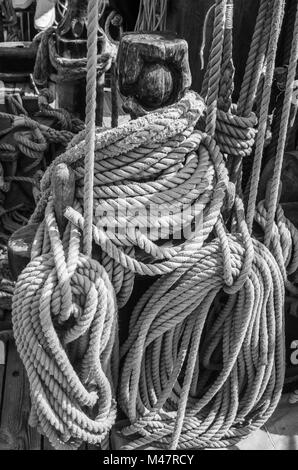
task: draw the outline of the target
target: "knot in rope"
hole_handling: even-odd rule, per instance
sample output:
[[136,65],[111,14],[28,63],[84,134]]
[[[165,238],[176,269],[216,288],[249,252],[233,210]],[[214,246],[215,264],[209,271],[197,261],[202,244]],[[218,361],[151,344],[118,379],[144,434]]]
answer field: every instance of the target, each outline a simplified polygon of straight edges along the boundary
[[20,151],[26,156],[34,161],[24,169],[24,172],[28,173],[38,166],[43,159],[44,158],[44,154],[48,147],[48,144],[44,136],[38,126],[34,125],[34,121],[25,119],[24,124],[30,130],[27,132],[16,132],[14,135],[14,139]]
[[253,113],[246,117],[237,115],[236,110],[236,106],[232,106],[230,111],[228,113],[218,108],[218,114],[216,132],[216,139],[223,154],[231,156],[242,157],[242,158],[250,156],[252,153],[257,133],[256,127],[258,123],[257,116]]
[[70,113],[65,109],[59,108],[61,109],[53,108],[49,105],[55,100],[55,96],[53,92],[46,88],[39,91],[38,102],[40,111],[39,111],[38,115],[43,116],[53,117],[56,119],[62,130],[72,131],[73,129],[72,121],[72,117]]
[[116,412],[113,394],[113,383],[117,372],[117,364],[115,358],[116,313],[117,309],[114,293],[107,274],[100,264],[80,253],[80,235],[77,228],[68,226],[61,240],[51,199],[47,206],[44,222],[39,226],[33,246],[32,260],[21,275],[17,283],[13,300],[13,327],[18,350],[27,370],[30,385],[32,404],[32,420],[57,448],[78,448],[83,440],[97,445],[104,439],[114,421]]

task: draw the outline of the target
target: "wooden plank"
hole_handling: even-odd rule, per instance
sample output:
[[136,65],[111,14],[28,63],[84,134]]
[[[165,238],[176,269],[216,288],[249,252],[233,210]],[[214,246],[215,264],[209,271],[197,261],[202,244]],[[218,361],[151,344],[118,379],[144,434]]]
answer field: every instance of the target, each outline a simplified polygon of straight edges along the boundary
[[3,340],[0,343],[0,429],[1,427],[1,412],[2,408],[3,396],[5,381],[5,374],[6,354],[6,345]]
[[41,438],[37,431],[30,428],[28,424],[30,408],[30,402],[28,384],[26,374],[13,342],[9,342],[6,371],[5,384],[5,388],[3,398],[0,435],[0,450],[40,450],[41,446]]
[[0,341],[0,366],[5,366],[6,361],[6,357],[5,344],[3,341]]

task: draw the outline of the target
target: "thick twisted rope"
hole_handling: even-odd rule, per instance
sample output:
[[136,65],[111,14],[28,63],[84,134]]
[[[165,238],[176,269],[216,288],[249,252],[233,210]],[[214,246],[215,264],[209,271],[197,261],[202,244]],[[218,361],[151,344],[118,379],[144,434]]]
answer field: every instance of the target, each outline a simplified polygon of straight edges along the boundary
[[96,101],[97,77],[97,44],[98,22],[98,17],[99,9],[98,0],[89,0],[88,5],[87,45],[87,67],[86,106],[86,136],[87,148],[84,169],[85,173],[84,186],[84,214],[85,218],[84,235],[84,251],[87,256],[90,256],[92,252],[92,233],[93,211],[93,194],[94,172],[95,135]]
[[[209,235],[216,222],[228,188],[227,172],[220,151],[213,139],[199,132],[193,132],[194,125],[203,112],[204,106],[200,98],[193,93],[188,93],[178,104],[135,120],[127,125],[114,130],[107,130],[96,135],[96,152],[93,195],[94,200],[93,235],[97,243],[106,255],[100,258],[107,268],[111,279],[118,273],[119,279],[116,290],[118,297],[124,295],[122,288],[131,291],[134,276],[128,273],[155,275],[171,271],[184,261],[178,257],[182,247],[177,244],[177,240],[199,237],[196,243],[201,244]],[[82,141],[56,160],[52,167],[60,162],[66,162],[75,168],[76,176],[76,198],[83,207],[85,172],[82,159],[86,141]],[[136,260],[132,250],[137,249],[154,259],[170,259],[176,256],[175,260],[169,261],[165,267],[154,265],[145,267]],[[41,221],[47,201],[46,197],[41,200],[31,221]],[[66,217],[82,229],[84,220],[81,214],[68,211]],[[46,196],[52,172],[51,166],[44,176],[42,183],[42,192]],[[162,247],[157,244],[158,240],[170,238],[176,241],[176,246]],[[193,231],[192,224],[197,219],[200,224],[198,234]],[[125,281],[127,276],[131,278],[128,286]],[[125,274],[122,282],[120,278]]]
[[222,56],[224,44],[225,23],[227,3],[227,0],[217,0],[215,8],[214,30],[209,62],[209,76],[208,91],[206,101],[207,105],[206,132],[211,136],[215,135],[217,114],[217,104],[218,100],[221,75]]
[[[281,395],[284,373],[283,315],[284,281],[281,270],[272,254],[260,243],[251,239],[244,223],[242,206],[238,200],[237,215],[242,234],[229,237],[218,227],[218,238],[192,254],[186,262],[173,273],[160,279],[146,292],[133,311],[130,323],[130,336],[122,348],[123,364],[119,392],[120,405],[130,419],[131,425],[123,430],[126,437],[137,433],[140,437],[124,446],[126,450],[152,445],[162,449],[221,448],[234,444],[265,423],[275,409]],[[227,285],[225,271],[230,264],[233,285]]]
[[135,26],[135,31],[162,31],[166,29],[167,12],[167,8],[168,0],[153,0],[149,2],[145,0],[141,0],[139,8],[139,11]]
[[297,8],[293,36],[291,53],[288,71],[286,88],[283,107],[278,143],[276,153],[274,171],[271,186],[270,196],[268,206],[268,217],[264,243],[268,246],[272,235],[272,230],[278,198],[284,154],[286,145],[287,134],[294,88],[294,83],[296,76],[298,56],[298,5]]
[[[119,402],[132,423],[122,432],[128,436],[137,434],[141,437],[124,447],[130,449],[150,444],[162,448],[178,449],[225,447],[234,443],[265,423],[276,407],[282,391],[284,371],[283,306],[289,256],[289,240],[294,245],[293,252],[298,253],[294,243],[297,239],[297,233],[293,239],[279,237],[274,239],[271,249],[276,256],[276,260],[265,246],[251,239],[244,217],[242,204],[237,197],[235,206],[238,229],[234,234],[228,235],[219,218],[216,224],[217,239],[194,252],[189,262],[193,266],[188,273],[187,261],[173,272],[157,281],[138,303],[131,317],[129,337],[122,351],[124,361],[121,375]],[[215,14],[213,45],[210,64],[218,51],[217,65],[209,66],[208,106],[206,124],[207,132],[214,133],[217,114],[218,80],[222,50],[223,5],[218,2]],[[275,37],[280,33],[279,23],[284,7],[283,2],[275,2],[272,23],[273,49]],[[221,259],[220,284],[212,290],[217,278],[216,271],[212,268]],[[234,256],[242,252],[244,256],[238,265]],[[217,298],[224,299],[221,308],[216,308]],[[220,251],[210,252],[216,243]],[[209,85],[213,77],[212,91]],[[281,248],[285,243],[285,253]]]
[[47,436],[56,449],[78,448],[83,440],[98,445],[106,437],[115,419],[116,412],[111,383],[116,380],[117,366],[115,362],[116,309],[114,292],[104,268],[97,262],[80,254],[80,233],[74,228],[67,228],[62,241],[60,238],[52,203],[49,200],[44,221],[37,233],[33,247],[32,260],[21,275],[16,286],[13,302],[13,329],[18,350],[27,370],[30,386],[32,406],[31,424],[39,427],[40,431]]
[[[71,59],[60,56],[57,51],[55,40],[55,28],[49,28],[41,36],[36,59],[34,71],[34,79],[37,84],[42,87],[47,87],[49,79],[55,82],[76,81],[86,77],[87,69],[87,58],[75,59]],[[109,42],[109,46],[107,51],[97,56],[97,71],[99,75],[101,75],[110,69],[112,63],[116,56],[117,50],[115,46]]]
[[266,53],[269,41],[269,36],[271,24],[271,16],[273,0],[261,0],[251,45],[249,55],[241,88],[238,104],[238,111],[239,115],[245,115],[251,113],[256,96],[258,86],[262,72],[263,72]]
[[[256,147],[252,172],[249,197],[247,208],[247,221],[250,232],[252,230],[259,182],[266,134],[268,121],[268,116],[275,65],[277,51],[278,41],[281,29],[284,12],[284,1],[276,0],[274,4],[268,53],[266,73],[261,104],[258,134],[256,140]],[[274,201],[275,209],[278,201]]]
[[[101,443],[114,418],[112,401],[103,401],[100,388],[97,402],[100,410],[104,406],[106,421],[101,424],[102,431],[88,410],[83,412],[81,402],[73,409],[75,401],[92,383],[92,368],[85,378],[79,372],[87,360],[85,333],[93,338],[91,307],[95,303],[102,322],[106,315],[115,327],[105,333],[109,338],[109,353],[116,342],[116,308],[103,310],[102,300],[89,299],[89,275],[95,284],[97,295],[102,296],[103,280],[111,298],[117,297],[119,305],[124,305],[130,296],[133,284],[134,273],[154,275],[172,272],[185,263],[185,253],[188,259],[195,249],[199,248],[217,223],[228,185],[227,174],[220,152],[213,139],[192,130],[205,108],[201,100],[196,94],[190,92],[178,104],[141,118],[120,128],[107,130],[96,135],[96,143],[93,198],[97,209],[94,214],[93,240],[99,245],[101,252],[99,259],[101,264],[79,253],[78,231],[75,226],[85,229],[84,219],[81,214],[84,195],[84,155],[86,141],[80,142],[55,161],[45,175],[42,184],[43,190],[47,188],[54,166],[62,161],[66,161],[74,168],[77,177],[75,206],[65,214],[73,222],[60,241],[50,194],[43,202],[46,206],[33,248],[32,261],[20,277],[14,297],[13,319],[17,345],[29,376],[32,392],[33,420],[57,447],[77,446],[82,440],[93,443]],[[184,205],[191,210],[183,224],[189,228],[196,219],[202,217],[204,223],[194,235],[177,246],[157,243],[162,238],[165,227],[163,218],[156,220],[156,230],[151,237],[141,232],[142,215],[137,221],[137,227],[132,231],[129,212],[124,236],[112,238],[105,228],[110,226],[103,213],[97,212],[100,208],[107,212],[120,201],[141,212],[141,204],[146,208],[152,202],[158,210],[162,204],[167,204],[169,209],[178,213]],[[36,362],[36,348],[30,349],[27,342],[35,344],[29,333],[33,326],[42,346],[40,353],[41,367]],[[172,237],[183,221],[175,216],[168,221],[168,230]],[[67,355],[61,356],[64,335],[73,343]],[[136,258],[134,254],[135,249],[140,250],[153,261],[149,263]],[[96,340],[102,345],[101,337],[106,329],[106,320],[103,330],[96,330]],[[64,413],[60,398],[67,401],[71,416]],[[32,291],[32,298],[23,294],[30,284]],[[31,326],[26,331],[27,318],[32,318]],[[46,315],[46,329],[40,321]],[[77,385],[70,392],[69,381]],[[61,374],[66,374],[67,382],[63,383]],[[95,343],[88,354],[94,353]],[[81,278],[81,265],[85,278]],[[45,364],[49,364],[48,369],[44,372]],[[109,395],[113,397],[113,385]],[[39,399],[41,389],[43,398]],[[97,353],[97,365],[100,360]],[[77,251],[73,252],[74,243]]]
[[[237,110],[237,114],[245,119],[251,117],[256,98],[260,85],[262,76],[266,62],[266,58],[270,35],[272,14],[273,4],[273,0],[261,0],[255,28],[250,49],[238,102]],[[238,192],[242,191],[241,185],[242,169],[242,163],[244,155],[240,153],[238,156],[232,154],[233,156],[231,167],[231,177],[233,181],[237,183]],[[252,141],[248,139],[246,143],[250,144],[248,155],[252,154],[253,145],[250,145]],[[251,134],[254,128],[250,128]]]
[[[204,107],[199,97],[190,92],[177,104],[147,115],[119,128],[95,133],[91,103],[89,110],[89,135],[80,135],[46,172],[41,185],[43,193],[32,219],[40,223],[33,250],[31,263],[21,276],[14,299],[14,326],[18,347],[30,378],[33,408],[32,421],[50,436],[55,446],[77,446],[82,440],[93,443],[103,442],[114,419],[113,395],[117,377],[109,367],[117,353],[116,312],[112,299],[117,295],[118,304],[123,306],[131,294],[134,274],[161,276],[139,301],[131,316],[129,337],[122,349],[123,364],[119,390],[119,403],[131,422],[123,432],[127,436],[138,434],[134,442],[125,447],[129,449],[153,443],[161,448],[201,448],[224,447],[237,441],[264,424],[274,411],[281,394],[284,371],[283,319],[284,286],[288,272],[297,268],[297,234],[277,210],[270,247],[274,257],[265,246],[251,237],[244,218],[244,211],[239,197],[235,199],[235,225],[231,234],[227,233],[221,216],[230,188],[221,151],[214,138],[217,125],[217,107],[226,21],[226,2],[217,0],[213,49],[211,53],[206,132],[193,132]],[[71,222],[61,240],[56,224],[51,195],[51,179],[55,165],[65,161],[76,173],[75,204],[64,213]],[[152,205],[160,211],[166,207],[170,214],[154,217],[149,234],[145,210]],[[190,229],[199,221],[196,231],[174,243],[179,226]],[[262,230],[266,230],[267,211],[260,206],[256,219]],[[77,226],[85,232],[88,256],[80,254],[80,233]],[[86,181],[85,162],[94,163],[91,178]],[[99,249],[92,251],[100,263],[91,258],[92,238]],[[181,222],[180,212],[184,206],[191,210]],[[97,404],[99,420],[89,410]],[[36,342],[31,331],[43,347],[37,353]],[[90,50],[90,65],[94,65],[95,53]],[[124,231],[112,230],[117,222]],[[24,296],[25,288],[30,292],[29,299]]]
[[[253,149],[256,133],[255,127],[257,123],[256,116],[252,113],[252,109],[241,116],[238,115],[237,108],[232,105],[234,70],[232,55],[233,39],[233,2],[230,0],[226,5],[226,13],[223,19],[223,9],[215,11],[213,41],[206,73],[204,78],[203,91],[203,96],[207,95],[208,108],[206,122],[206,129],[209,133],[208,121],[212,116],[213,123],[212,128],[216,122],[216,138],[221,150],[228,157],[228,167],[234,165],[234,162],[250,155]],[[232,179],[234,183],[236,180],[232,173]],[[218,2],[217,8],[223,8]],[[221,31],[224,27],[224,33]]]

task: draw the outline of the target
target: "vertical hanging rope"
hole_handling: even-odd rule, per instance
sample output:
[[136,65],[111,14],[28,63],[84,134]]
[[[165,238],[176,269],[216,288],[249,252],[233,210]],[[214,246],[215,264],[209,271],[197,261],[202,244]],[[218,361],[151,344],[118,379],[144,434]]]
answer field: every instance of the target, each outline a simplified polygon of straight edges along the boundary
[[272,85],[273,81],[278,42],[284,13],[285,4],[284,0],[275,0],[271,28],[268,54],[267,67],[262,100],[260,113],[258,134],[257,136],[254,163],[252,171],[249,197],[247,209],[247,222],[250,233],[252,232],[259,182],[266,133],[267,129],[269,106],[270,102]]
[[[237,114],[240,116],[247,117],[251,115],[256,98],[257,92],[264,69],[266,56],[268,48],[271,26],[272,12],[274,0],[261,0],[260,4],[254,32],[251,44],[248,58],[237,107]],[[241,185],[242,181],[242,158],[241,155],[234,157],[231,163],[231,180],[237,184],[238,193],[242,193],[242,189]]]
[[294,85],[296,75],[298,56],[298,4],[297,6],[296,18],[295,22],[290,60],[289,65],[284,103],[281,119],[281,123],[278,142],[273,176],[271,184],[270,194],[268,204],[268,210],[267,223],[265,233],[265,244],[268,248],[270,244],[278,200],[278,197],[280,185],[283,160],[286,143],[288,126],[290,116]]
[[98,26],[99,4],[99,0],[89,0],[88,5],[87,44],[88,54],[87,52],[86,105],[86,138],[87,147],[85,157],[84,199],[84,213],[85,217],[84,230],[84,252],[87,256],[91,256],[92,250],[92,234],[93,212],[93,196],[94,174],[95,131],[96,129],[95,123],[96,115],[96,98],[97,76],[97,42]]
[[218,108],[226,112],[230,110],[232,103],[232,96],[234,89],[234,78],[235,70],[233,62],[233,21],[234,7],[233,0],[228,0],[226,14],[224,41],[223,47],[222,68],[219,92]]
[[212,136],[214,136],[216,128],[217,112],[217,105],[219,93],[219,88],[221,76],[221,69],[223,48],[224,42],[225,24],[226,16],[227,0],[217,0],[215,8],[214,31],[212,44],[209,62],[210,66],[209,71],[209,79],[207,101],[206,133]]
[[167,8],[167,4],[168,0],[141,0],[139,10],[138,17],[135,26],[135,31],[162,31],[166,29]]
[[254,32],[250,48],[249,56],[247,62],[238,102],[238,114],[244,116],[250,114],[253,108],[253,104],[256,96],[258,86],[264,65],[271,25],[271,15],[273,0],[261,0],[260,6],[257,18]]
[[[296,3],[292,1],[293,2],[289,2],[284,20],[284,24],[286,24],[285,32],[285,36],[283,48],[283,54],[282,63],[284,67],[288,67],[290,60],[292,43],[295,21]],[[274,112],[274,117],[272,127],[272,136],[271,141],[266,152],[266,160],[270,160],[270,159],[275,157],[277,148],[278,140],[280,129],[281,118],[283,106],[284,98],[284,93],[279,93],[276,99],[276,104]],[[290,125],[288,130],[287,141],[288,145],[291,136],[292,130],[292,125]],[[296,116],[297,110],[293,109],[292,123],[293,125]]]

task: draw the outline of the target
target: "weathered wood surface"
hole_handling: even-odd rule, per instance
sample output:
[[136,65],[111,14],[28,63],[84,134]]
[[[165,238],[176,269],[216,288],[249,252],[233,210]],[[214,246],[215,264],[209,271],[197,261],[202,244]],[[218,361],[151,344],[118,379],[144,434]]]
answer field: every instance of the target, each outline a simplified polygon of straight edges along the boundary
[[[39,434],[36,429],[31,428],[28,423],[30,410],[29,388],[26,374],[13,341],[9,341],[5,342],[0,339],[0,450],[54,450],[47,438]],[[80,450],[99,450],[92,446],[88,447],[84,444]],[[2,355],[2,345],[5,349],[5,356]],[[2,364],[2,358],[6,361]]]
[[66,226],[67,222],[64,216],[64,213],[67,207],[73,205],[75,194],[75,176],[73,170],[64,163],[61,163],[55,167],[52,178],[52,184],[53,200],[54,206],[57,222],[61,235],[62,235]]
[[39,450],[41,447],[41,438],[37,431],[32,429],[28,424],[30,409],[30,404],[28,384],[25,372],[13,342],[9,342],[8,347],[4,385],[4,390],[2,400],[0,426],[0,450]]
[[[86,30],[88,2],[87,0],[70,0],[68,6],[67,12],[65,16],[58,25],[56,33],[56,45],[58,54],[62,57],[75,60],[82,59],[87,57],[87,28]],[[76,80],[64,81],[50,85],[56,89],[56,106],[67,109],[68,111],[77,115],[83,120],[85,116],[86,86],[86,78]],[[103,96],[105,80],[105,74],[98,77],[97,98],[97,113],[96,117],[97,125],[102,125],[103,119]],[[98,53],[104,52],[105,42],[104,36],[98,35]]]
[[[26,375],[15,348],[12,341],[7,342],[6,367],[0,363],[0,450],[10,450],[14,449],[23,450],[37,449],[46,450],[53,450],[47,439],[39,436],[37,432],[28,426],[29,408],[30,409],[28,388]],[[252,434],[249,438],[230,449],[232,450],[298,450],[298,405],[290,405],[288,402],[288,395],[284,395],[274,415],[263,429]],[[119,423],[112,433],[112,449],[118,449],[122,446],[124,442],[118,431],[124,423]],[[98,450],[98,448],[82,446],[82,450]]]
[[8,257],[10,269],[13,279],[16,281],[18,277],[23,270],[27,265],[30,259],[32,244],[39,224],[31,224],[33,225],[28,225],[16,231],[10,238],[8,242]]
[[184,91],[191,87],[191,76],[188,58],[188,46],[186,41],[171,33],[152,33],[148,34],[130,33],[126,33],[120,42],[117,61],[119,84],[120,92],[126,97],[134,101],[147,111],[171,104],[179,100]]
[[[210,7],[214,4],[214,0],[168,0],[167,30],[174,32],[188,41],[189,47],[190,63],[193,80],[193,87],[196,91],[200,91],[205,70],[201,70],[200,57],[200,51],[202,43],[202,39],[203,27],[206,15]],[[236,94],[239,90],[241,81],[244,71],[259,5],[259,0],[235,0],[234,29],[234,59],[236,66]],[[125,30],[132,31],[134,27],[138,12],[139,0],[112,0],[111,5],[120,12],[124,19],[125,25]],[[206,44],[204,57],[206,66],[210,49],[213,23],[213,15],[210,15],[206,32]]]
[[[69,206],[73,205],[75,190],[75,176],[73,171],[66,164],[62,163],[55,167],[52,179],[53,201],[58,227],[61,235],[62,235],[67,222],[64,216],[65,209]],[[8,244],[8,256],[10,268],[15,281],[26,266],[30,260],[32,245],[39,224],[32,224],[24,227],[15,232],[10,238]]]

